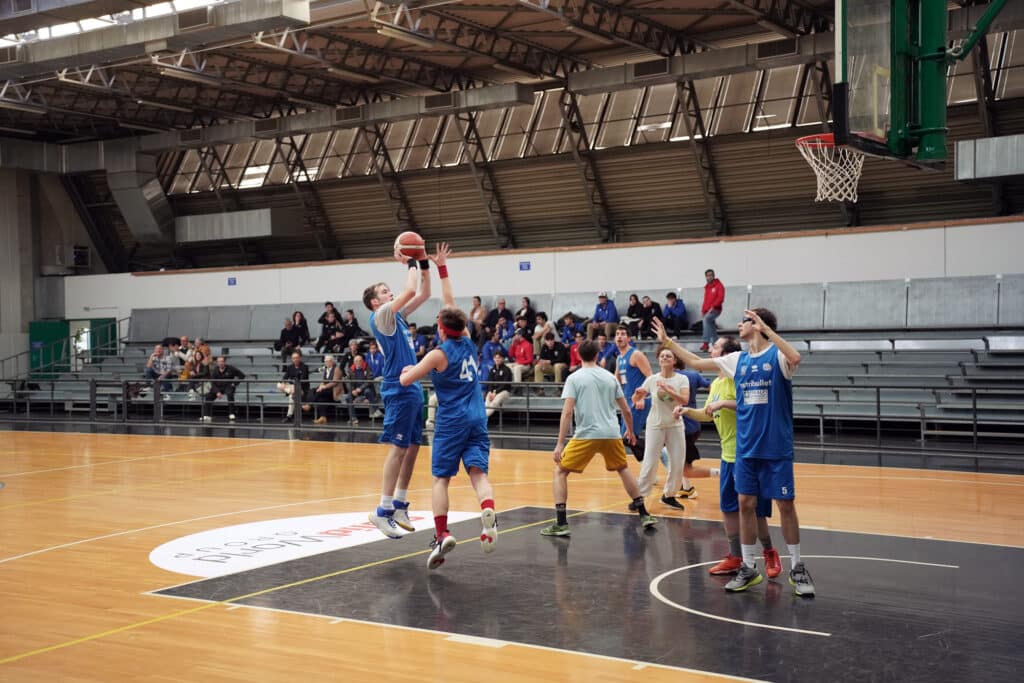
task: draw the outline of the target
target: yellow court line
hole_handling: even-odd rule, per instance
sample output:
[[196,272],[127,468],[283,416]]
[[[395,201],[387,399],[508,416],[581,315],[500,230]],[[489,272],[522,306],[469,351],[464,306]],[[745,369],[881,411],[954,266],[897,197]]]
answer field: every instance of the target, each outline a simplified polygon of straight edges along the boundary
[[128,486],[72,496],[39,500],[0,506],[0,510],[29,507],[51,503],[66,502],[103,496],[111,494],[132,492],[142,490],[231,477],[238,475],[253,474],[276,470],[293,468],[297,465],[275,465],[269,467],[236,471],[214,475],[172,480],[134,486]]
[[[428,548],[313,577],[231,598],[177,611],[119,627],[0,659],[0,665],[14,662],[31,657],[118,634],[153,624],[166,621],[216,607],[228,605],[244,600],[307,584],[414,557],[431,552]],[[553,522],[554,518],[546,519],[500,531],[499,534],[505,534]],[[572,517],[602,510],[611,505],[573,513],[567,517]],[[466,543],[477,539],[473,538],[459,542]]]

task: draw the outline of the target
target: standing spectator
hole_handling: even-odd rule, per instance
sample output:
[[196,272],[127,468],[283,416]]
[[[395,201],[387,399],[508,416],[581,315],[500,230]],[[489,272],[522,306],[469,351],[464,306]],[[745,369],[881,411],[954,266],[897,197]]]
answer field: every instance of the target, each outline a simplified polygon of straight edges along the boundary
[[144,371],[144,375],[146,379],[154,383],[159,382],[161,391],[168,392],[172,391],[172,384],[167,379],[173,376],[171,364],[169,359],[162,344],[157,344],[148,360]]
[[487,376],[487,381],[484,386],[487,392],[485,396],[485,409],[487,417],[491,417],[495,411],[508,399],[513,378],[510,368],[504,364],[505,356],[500,352],[494,352],[492,359],[492,364]]
[[341,323],[346,345],[350,340],[362,337],[367,336],[366,332],[360,328],[358,321],[352,309],[347,309],[343,315],[343,319]]
[[579,355],[579,345],[585,338],[584,331],[580,330],[576,331],[574,341],[569,348],[569,361],[568,374],[571,374],[582,367],[582,360]]
[[301,311],[294,311],[292,315],[293,326],[299,331],[299,347],[310,344],[311,336],[306,319]]
[[661,305],[653,301],[649,296],[645,295],[642,300],[641,318],[639,324],[640,338],[654,338],[655,334],[652,327],[652,321],[655,319],[663,320]]
[[335,404],[344,392],[343,380],[341,368],[337,365],[333,356],[329,354],[324,356],[325,365],[321,373],[321,382],[314,391],[314,410],[316,417],[313,422],[318,425],[327,423],[327,416],[320,414],[322,406],[326,410],[327,404]]
[[664,322],[667,330],[671,330],[671,336],[677,339],[680,337],[684,330],[688,329],[689,325],[688,317],[683,299],[678,298],[675,292],[668,292],[666,295],[666,303],[664,309]]
[[588,339],[593,339],[599,329],[603,329],[605,333],[606,337],[611,337],[618,324],[619,316],[613,300],[609,299],[606,291],[603,291],[598,294],[598,300],[592,320],[587,327],[587,331]]
[[411,338],[413,343],[413,347],[417,360],[421,359],[426,353],[428,349],[427,341],[425,336],[419,332],[419,329],[415,323],[410,323],[409,325]]
[[186,336],[181,336],[179,339],[179,345],[177,354],[182,366],[190,360],[192,355],[193,349],[189,342],[189,338]]
[[[553,375],[555,383],[560,385],[563,381],[569,364],[569,356],[568,351],[564,345],[555,340],[555,335],[549,331],[544,338],[544,342],[540,350],[538,361],[534,369],[534,382],[543,382],[545,377]],[[543,389],[539,389],[539,393],[543,396]]]
[[293,318],[286,318],[284,322],[284,326],[280,333],[279,338],[274,345],[274,349],[280,353],[282,364],[284,364],[294,351],[300,348],[302,344],[302,330],[294,323]]
[[327,319],[327,315],[330,313],[334,313],[336,320],[338,317],[338,312],[335,306],[332,302],[329,301],[324,303],[324,310],[319,317],[317,323],[321,325],[324,325]]
[[497,302],[497,306],[487,314],[484,327],[484,335],[489,338],[495,330],[502,330],[513,325],[514,319],[511,311],[506,308],[506,302],[504,298],[499,298]]
[[347,374],[347,392],[341,396],[341,403],[348,407],[349,423],[354,426],[360,423],[355,414],[355,408],[357,404],[369,406],[376,402],[375,386],[372,375],[362,355],[356,355],[351,368]]
[[375,338],[371,338],[369,345],[369,349],[366,355],[366,363],[370,370],[373,377],[379,377],[383,374],[384,357]]
[[474,341],[480,342],[481,339],[487,339],[484,335],[484,330],[488,314],[487,308],[482,305],[481,297],[477,296],[472,296],[473,305],[469,313],[469,321],[473,323],[474,337]]
[[510,349],[510,369],[513,375],[513,382],[522,382],[523,373],[529,370],[533,367],[534,356],[533,351],[533,344],[526,334],[516,334]]
[[713,269],[709,269],[705,271],[706,284],[702,310],[703,322],[701,351],[708,351],[710,347],[718,338],[716,321],[722,311],[725,295],[724,285],[716,277]]
[[329,352],[339,352],[344,345],[343,340],[344,335],[340,324],[333,311],[329,311],[325,315],[321,328],[321,333],[315,345],[315,350],[319,353],[321,350]]
[[639,297],[634,293],[629,295],[626,315],[620,317],[620,324],[628,325],[631,336],[639,336],[639,324],[642,318],[642,307]]
[[[291,363],[285,368],[282,381],[277,384],[277,389],[291,399],[288,404],[287,412],[283,422],[290,422],[294,415],[295,404],[307,401],[309,394],[309,367],[303,362],[301,351],[297,349],[291,353]],[[297,381],[300,395],[296,398],[294,394]]]
[[507,357],[508,351],[501,342],[501,333],[496,330],[489,340],[484,343],[481,350],[481,373],[488,373],[493,363],[493,358],[496,353],[500,353],[503,357]]
[[528,297],[524,296],[521,300],[521,309],[514,315],[517,317],[522,316],[527,319],[527,325],[529,329],[533,329],[537,322],[537,314],[532,306],[531,301]]
[[535,317],[535,325],[531,328],[528,317],[527,322],[528,329],[533,329],[532,339],[533,339],[535,355],[539,355],[541,348],[545,339],[548,334],[554,335],[556,329],[548,319],[547,314],[543,312],[538,312]]
[[561,331],[561,340],[563,344],[568,345],[573,343],[577,333],[584,333],[583,325],[577,321],[573,314],[570,312],[564,316]]
[[244,374],[234,366],[227,364],[225,356],[217,356],[216,365],[211,369],[210,382],[211,386],[209,391],[204,398],[201,421],[211,422],[210,408],[215,400],[223,396],[227,396],[229,412],[229,420],[234,421],[236,417],[235,412],[235,393],[238,380],[246,379]]

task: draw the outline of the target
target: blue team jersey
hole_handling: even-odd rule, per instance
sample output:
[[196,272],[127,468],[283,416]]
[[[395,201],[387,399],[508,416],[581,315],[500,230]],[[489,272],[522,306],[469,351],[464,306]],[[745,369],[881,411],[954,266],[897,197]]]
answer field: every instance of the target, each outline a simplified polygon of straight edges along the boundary
[[400,311],[394,311],[396,327],[394,333],[390,335],[383,334],[376,325],[376,311],[370,314],[369,323],[370,329],[384,357],[381,392],[382,397],[386,398],[401,393],[422,393],[422,387],[418,382],[408,387],[402,387],[399,383],[399,377],[403,368],[407,366],[415,365],[417,361],[408,325]]
[[[638,436],[642,435],[646,427],[646,422],[650,409],[651,401],[646,401],[643,409],[639,410],[632,407],[632,394],[644,383],[646,376],[637,368],[631,365],[629,361],[633,353],[637,353],[636,348],[630,347],[625,352],[619,355],[616,360],[616,377],[622,387],[626,400],[630,403],[633,420],[634,431]],[[625,432],[625,424],[623,421],[620,431]]]
[[487,420],[483,396],[480,386],[479,370],[475,346],[468,337],[462,337],[456,340],[448,339],[438,347],[445,353],[448,362],[447,367],[442,373],[432,369],[430,375],[438,401],[438,408],[436,418],[436,433],[452,427],[465,431],[472,425],[486,424]]
[[755,357],[745,350],[739,354],[734,377],[736,388],[737,414],[737,458],[748,457],[767,459],[793,459],[793,425],[792,380],[786,378],[783,372],[777,347],[772,346]]

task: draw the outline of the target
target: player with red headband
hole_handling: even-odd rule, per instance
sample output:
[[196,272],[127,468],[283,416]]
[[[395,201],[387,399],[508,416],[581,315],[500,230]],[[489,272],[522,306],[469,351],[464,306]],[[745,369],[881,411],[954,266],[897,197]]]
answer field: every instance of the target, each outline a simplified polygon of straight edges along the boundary
[[428,569],[437,569],[445,562],[444,556],[456,547],[456,540],[447,529],[449,502],[448,489],[451,478],[457,474],[461,462],[465,468],[480,503],[482,529],[480,540],[484,552],[493,552],[497,537],[493,490],[488,478],[490,443],[484,402],[480,384],[476,349],[467,332],[467,315],[456,307],[446,264],[450,251],[448,244],[442,243],[432,259],[437,265],[441,281],[444,306],[438,317],[438,333],[442,342],[416,365],[403,368],[400,378],[401,386],[411,386],[429,373],[438,401],[432,452],[432,473],[434,477],[432,495],[435,535],[428,561]]

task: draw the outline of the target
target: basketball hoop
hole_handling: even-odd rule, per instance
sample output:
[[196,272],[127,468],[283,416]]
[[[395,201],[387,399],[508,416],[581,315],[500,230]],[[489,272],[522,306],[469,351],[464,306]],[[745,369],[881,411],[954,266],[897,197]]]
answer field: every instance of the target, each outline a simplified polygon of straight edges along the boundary
[[795,141],[796,147],[815,173],[817,178],[817,193],[815,201],[846,201],[857,202],[857,188],[863,165],[864,155],[853,149],[846,147],[836,147],[832,132],[801,137]]

